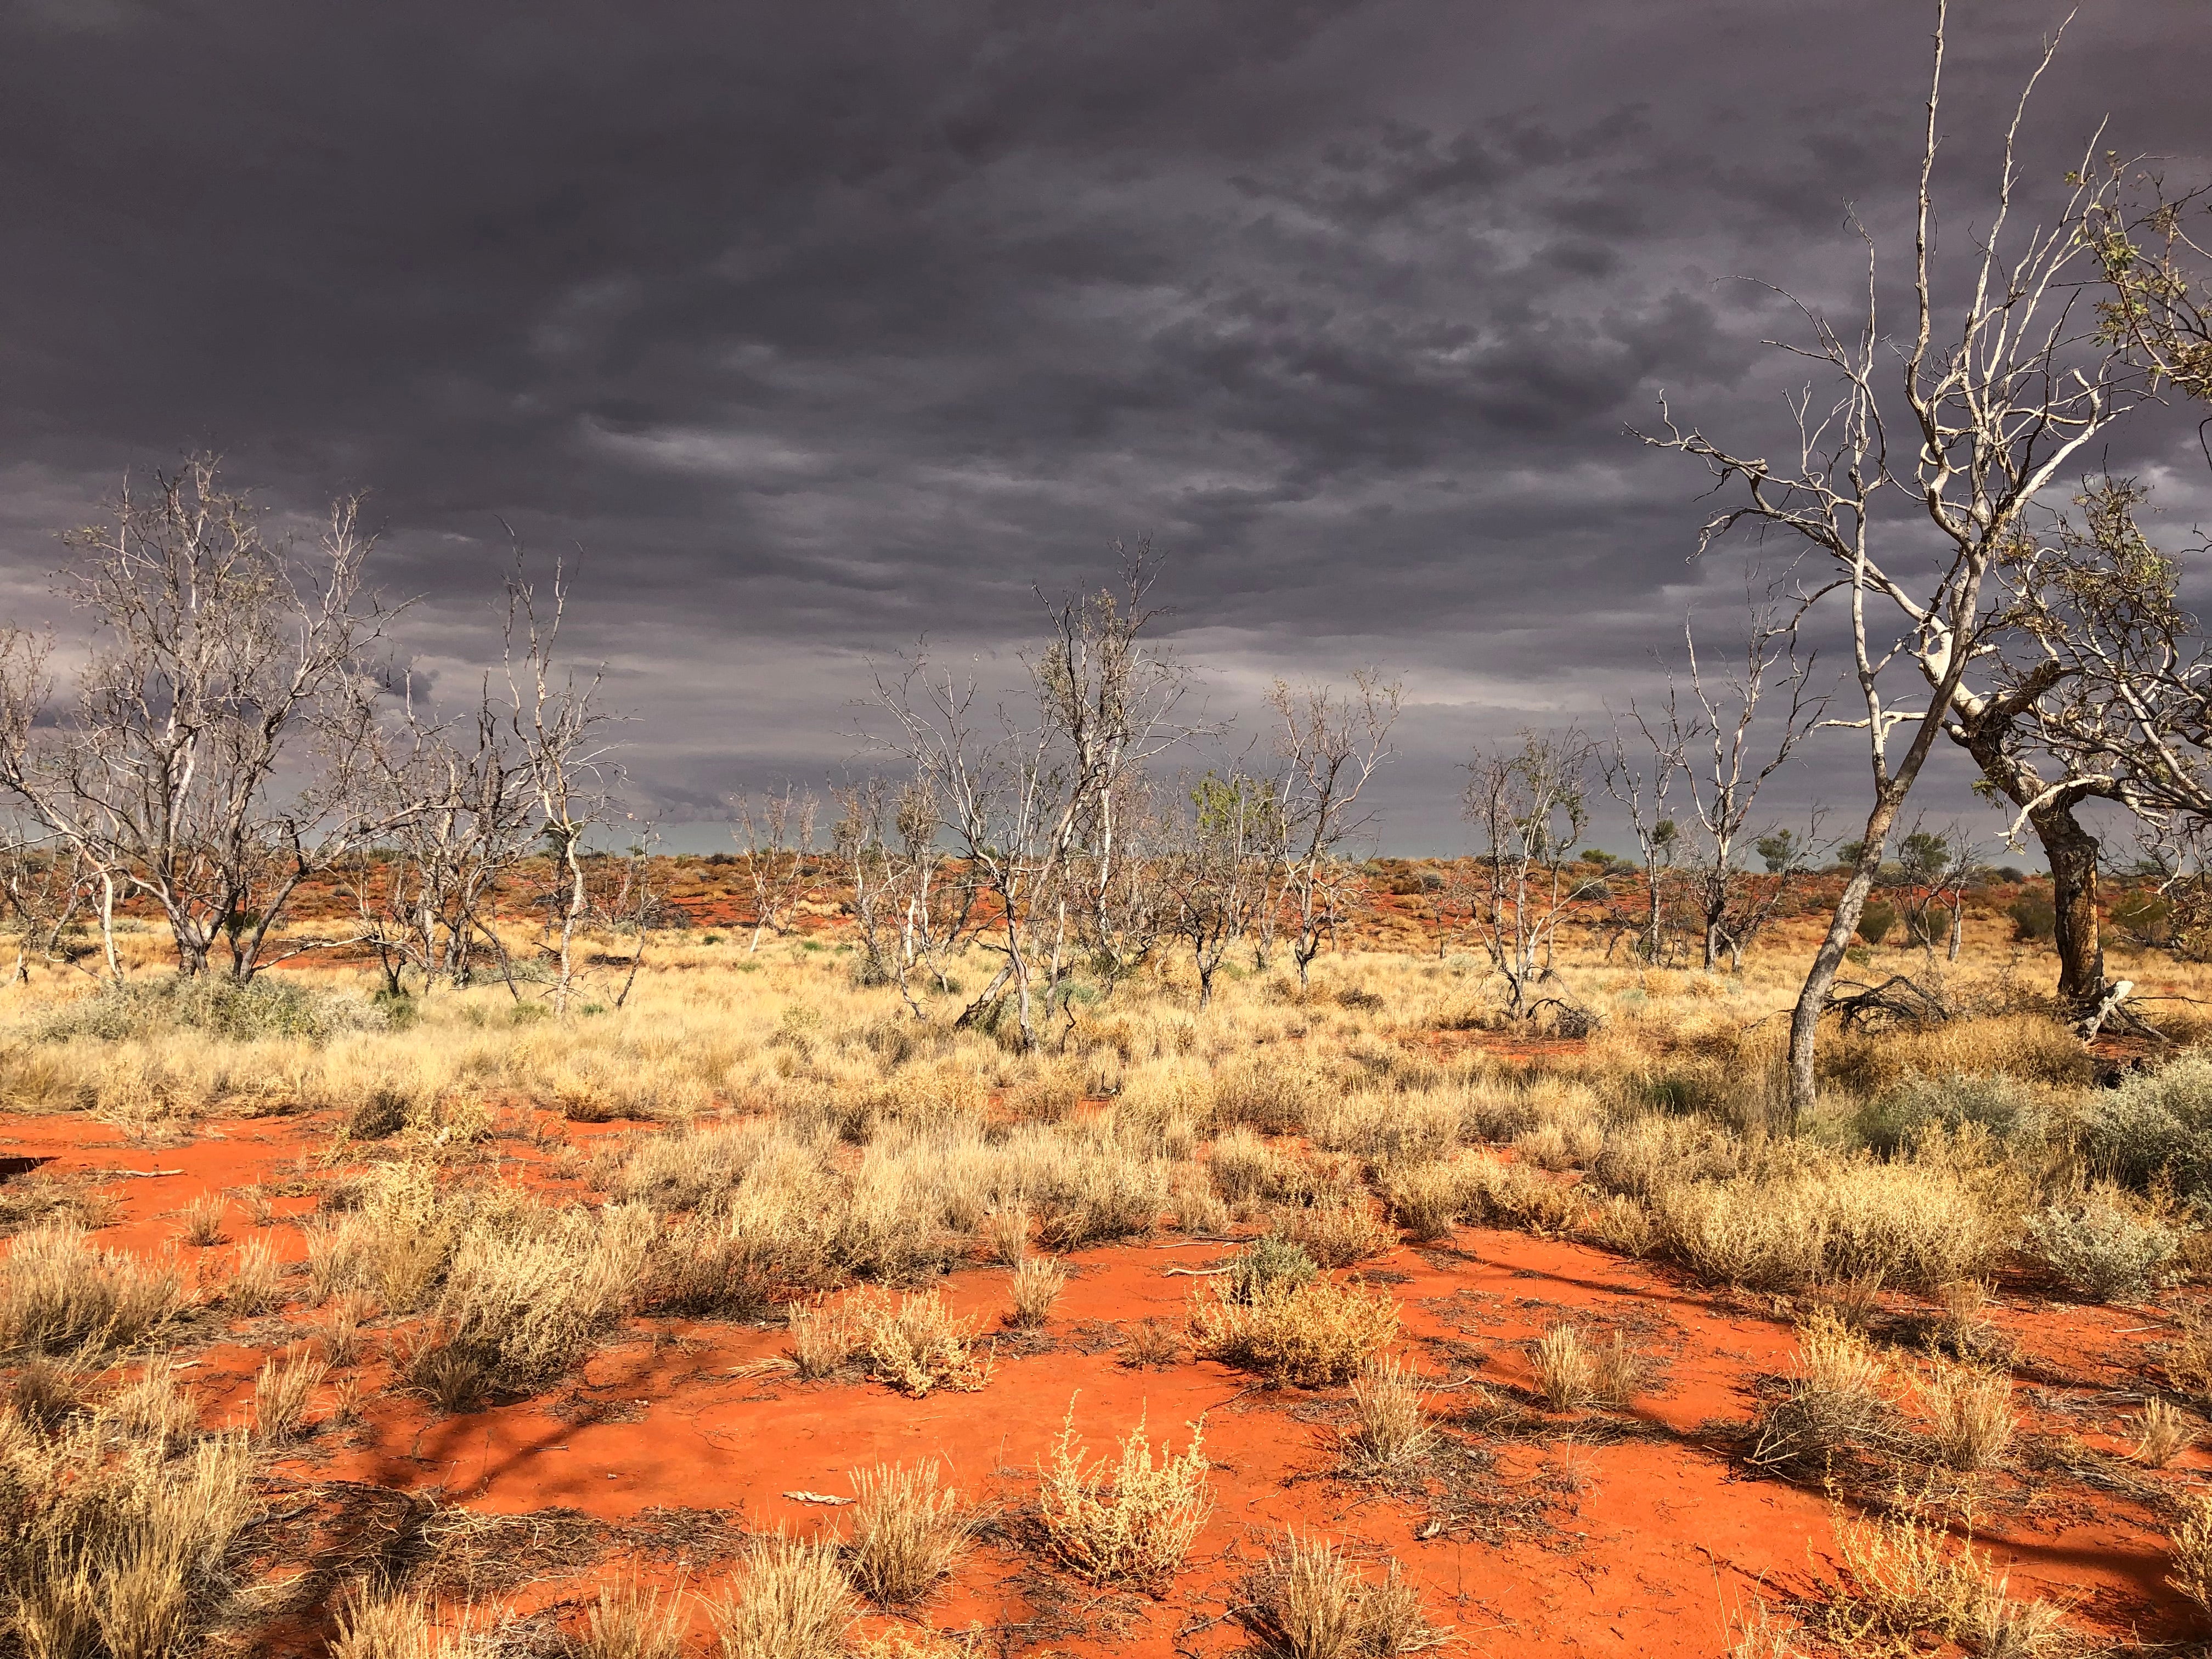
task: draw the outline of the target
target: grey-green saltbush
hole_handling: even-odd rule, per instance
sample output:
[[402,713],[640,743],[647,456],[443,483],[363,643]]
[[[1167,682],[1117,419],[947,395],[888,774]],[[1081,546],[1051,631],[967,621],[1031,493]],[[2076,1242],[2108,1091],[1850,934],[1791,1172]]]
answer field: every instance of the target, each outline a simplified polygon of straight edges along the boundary
[[2124,1206],[2093,1194],[2075,1203],[2050,1206],[2028,1219],[2025,1248],[2077,1291],[2100,1302],[2143,1296],[2165,1283],[2180,1241],[2174,1230],[2154,1219],[2137,1215]]

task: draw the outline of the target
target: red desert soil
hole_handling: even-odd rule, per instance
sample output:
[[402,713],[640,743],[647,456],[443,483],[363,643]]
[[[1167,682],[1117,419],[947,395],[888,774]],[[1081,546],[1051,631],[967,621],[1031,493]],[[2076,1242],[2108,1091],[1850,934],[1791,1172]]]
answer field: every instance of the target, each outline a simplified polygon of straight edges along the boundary
[[[588,1598],[591,1584],[631,1563],[646,1577],[715,1588],[738,1531],[836,1526],[839,1511],[787,1493],[848,1494],[855,1466],[940,1457],[964,1497],[994,1506],[999,1521],[921,1617],[938,1630],[994,1626],[1017,1653],[1167,1655],[1230,1651],[1237,1634],[1223,1613],[1244,1564],[1285,1524],[1342,1539],[1370,1560],[1395,1557],[1468,1653],[1710,1656],[1728,1647],[1729,1612],[1757,1594],[1807,1593],[1831,1575],[1831,1505],[1821,1493],[1747,1472],[1738,1433],[1793,1349],[1789,1310],[1575,1243],[1467,1227],[1439,1248],[1401,1248],[1364,1268],[1404,1304],[1404,1352],[1433,1376],[1455,1453],[1400,1486],[1340,1473],[1345,1390],[1271,1389],[1211,1361],[1134,1369],[1119,1362],[1121,1329],[1149,1317],[1181,1326],[1186,1297],[1230,1245],[1175,1240],[1087,1249],[1043,1332],[1001,1337],[994,1371],[982,1389],[908,1399],[873,1381],[803,1382],[780,1369],[781,1330],[707,1322],[642,1321],[542,1397],[453,1416],[388,1388],[390,1334],[379,1327],[354,1374],[359,1420],[338,1425],[331,1385],[312,1414],[322,1426],[275,1468],[270,1505],[326,1545],[349,1525],[395,1528],[410,1506],[367,1486],[542,1524],[496,1534],[512,1558],[495,1600],[520,1613]],[[2011,1566],[2012,1592],[2063,1600],[2083,1626],[2160,1640],[2188,1633],[2187,1606],[2166,1585],[2163,1534],[2146,1506],[2093,1475],[2121,1449],[2145,1352],[2166,1322],[2145,1310],[2063,1307],[2004,1285],[1994,1318],[2019,1345],[2024,1474],[1992,1481],[1979,1510],[1976,1540]],[[1093,1590],[1044,1565],[1021,1531],[1035,1471],[1073,1401],[1079,1433],[1102,1455],[1139,1419],[1180,1448],[1201,1417],[1218,1503],[1187,1571],[1162,1598]],[[119,1206],[103,1243],[149,1253],[223,1256],[176,1243],[178,1212],[200,1193],[295,1180],[328,1130],[311,1119],[211,1122],[189,1145],[130,1147],[105,1125],[67,1116],[11,1118],[0,1127],[0,1155],[47,1158],[46,1173],[96,1181]],[[1527,1341],[1563,1318],[1629,1334],[1655,1370],[1630,1410],[1551,1414],[1530,1394]],[[294,1307],[176,1354],[209,1422],[236,1416],[264,1356],[313,1337],[325,1315]],[[1004,1271],[977,1261],[945,1281],[956,1307],[993,1325],[1006,1304]],[[517,1113],[508,1172],[559,1192]],[[265,1650],[319,1652],[320,1634],[303,1627]],[[281,1221],[270,1233],[287,1260],[303,1254],[301,1233]],[[228,1218],[233,1243],[255,1231],[237,1205]],[[273,1577],[301,1571],[299,1553],[278,1551]],[[280,1218],[313,1207],[299,1195],[275,1201]],[[592,1132],[545,1119],[548,1138]]]

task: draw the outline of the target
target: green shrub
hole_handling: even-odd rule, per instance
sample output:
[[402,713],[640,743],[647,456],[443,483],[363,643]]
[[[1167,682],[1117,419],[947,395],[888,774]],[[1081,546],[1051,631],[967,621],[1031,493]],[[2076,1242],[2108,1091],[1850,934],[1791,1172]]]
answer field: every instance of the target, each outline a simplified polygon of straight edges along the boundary
[[2039,1101],[2017,1081],[2001,1073],[1978,1075],[1955,1073],[1938,1079],[1910,1074],[1887,1092],[1861,1105],[1854,1124],[1864,1143],[1887,1156],[1905,1149],[1925,1129],[1935,1125],[1954,1132],[1967,1123],[1978,1124],[2002,1140],[2039,1133],[2044,1121]]
[[1318,1266],[1302,1245],[1271,1233],[1252,1242],[1231,1258],[1224,1288],[1232,1299],[1245,1304],[1255,1302],[1264,1291],[1291,1291],[1316,1278]]
[[386,1027],[393,1023],[389,1009],[351,994],[320,991],[267,973],[242,984],[215,971],[194,976],[171,975],[110,987],[58,1010],[40,1026],[38,1035],[48,1042],[87,1036],[112,1042],[142,1036],[167,1027],[200,1030],[234,1041],[301,1037],[319,1042],[343,1031]]
[[2052,900],[2045,894],[2027,890],[2020,895],[2007,909],[2013,922],[2015,939],[2029,942],[2047,942],[2054,937],[2056,927],[2056,911]]
[[1863,907],[1856,932],[1859,937],[1871,945],[1880,945],[1896,924],[1897,914],[1893,907],[1886,902],[1875,900]]
[[2212,1198],[2212,1058],[2191,1054],[2155,1072],[2131,1073],[2115,1089],[2089,1095],[2081,1108],[2079,1133],[2081,1148],[2101,1174],[2139,1189],[2163,1173],[2182,1195],[2201,1201]]
[[2165,1283],[2181,1241],[2174,1230],[2104,1195],[2092,1194],[2075,1204],[2050,1206],[2028,1220],[2025,1249],[2076,1291],[2101,1302],[2140,1297]]

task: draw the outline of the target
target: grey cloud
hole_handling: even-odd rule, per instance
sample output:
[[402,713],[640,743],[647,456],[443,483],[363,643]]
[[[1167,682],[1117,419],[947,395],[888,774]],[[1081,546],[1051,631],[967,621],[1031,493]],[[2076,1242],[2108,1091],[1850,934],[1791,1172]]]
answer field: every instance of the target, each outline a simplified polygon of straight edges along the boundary
[[[1035,624],[1032,588],[1097,577],[1116,538],[1153,535],[1168,555],[1176,628],[1234,634],[1239,672],[1331,672],[1380,656],[1432,683],[1400,796],[1409,839],[1449,836],[1435,757],[1543,711],[1591,711],[1638,684],[1683,605],[1738,579],[1685,566],[1703,477],[1624,435],[1665,391],[1717,431],[1770,435],[1796,371],[1758,347],[1788,320],[1771,293],[1716,278],[1749,274],[1843,305],[1857,279],[1848,204],[1887,236],[1909,184],[1927,9],[1917,1],[1460,6],[1443,0],[1226,0],[1085,11],[963,0],[903,7],[551,3],[520,12],[420,0],[338,10],[252,1],[156,6],[22,6],[0,20],[0,183],[11,226],[0,318],[0,595],[35,615],[57,526],[81,516],[123,471],[213,445],[288,511],[368,485],[393,591],[422,593],[410,640],[448,678],[483,652],[509,521],[541,555],[582,548],[576,645],[618,665],[639,788],[665,811],[702,812],[744,778],[818,772],[845,757],[858,665],[919,635],[1003,649]],[[2210,172],[2194,113],[2212,37],[2188,0],[2092,0],[2036,108],[2032,165],[2047,180],[2110,106],[2137,148]],[[1970,188],[2044,19],[1982,0],[1964,6],[1945,161]]]

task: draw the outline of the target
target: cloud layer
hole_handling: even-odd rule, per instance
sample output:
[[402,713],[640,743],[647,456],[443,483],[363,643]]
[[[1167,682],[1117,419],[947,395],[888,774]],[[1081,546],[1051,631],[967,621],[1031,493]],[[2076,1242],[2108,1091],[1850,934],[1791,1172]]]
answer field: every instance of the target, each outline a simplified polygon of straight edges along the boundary
[[[730,788],[842,762],[864,662],[922,635],[1004,654],[1034,626],[1035,594],[1105,574],[1115,539],[1153,538],[1186,653],[1217,671],[1224,708],[1273,673],[1338,675],[1363,659],[1401,669],[1413,693],[1386,838],[1409,848],[1451,846],[1452,763],[1473,740],[1593,711],[1638,690],[1692,602],[1725,629],[1742,566],[1688,566],[1700,477],[1624,435],[1666,393],[1716,431],[1771,435],[1792,372],[1759,342],[1791,325],[1769,281],[1821,305],[1849,305],[1859,258],[1846,208],[1892,239],[1911,183],[1930,8],[1916,0],[1455,4],[1444,0],[1219,0],[1076,9],[958,0],[912,5],[321,6],[37,0],[0,18],[0,187],[10,206],[0,308],[0,599],[40,615],[53,529],[82,516],[122,472],[210,446],[289,510],[366,486],[386,536],[384,586],[422,596],[408,641],[434,670],[480,661],[509,524],[542,553],[581,550],[577,642],[638,716],[629,763],[640,794],[671,817],[708,817]],[[2196,0],[2092,0],[2033,111],[2029,178],[2053,181],[2109,110],[2114,148],[2166,155],[2177,177],[2212,173],[2199,112],[2212,38]],[[1961,246],[1986,204],[1991,140],[2052,16],[1979,0],[1958,5],[1944,157]],[[2115,460],[2166,471],[2178,525],[2204,504],[2203,467],[2189,424],[2151,419]]]

